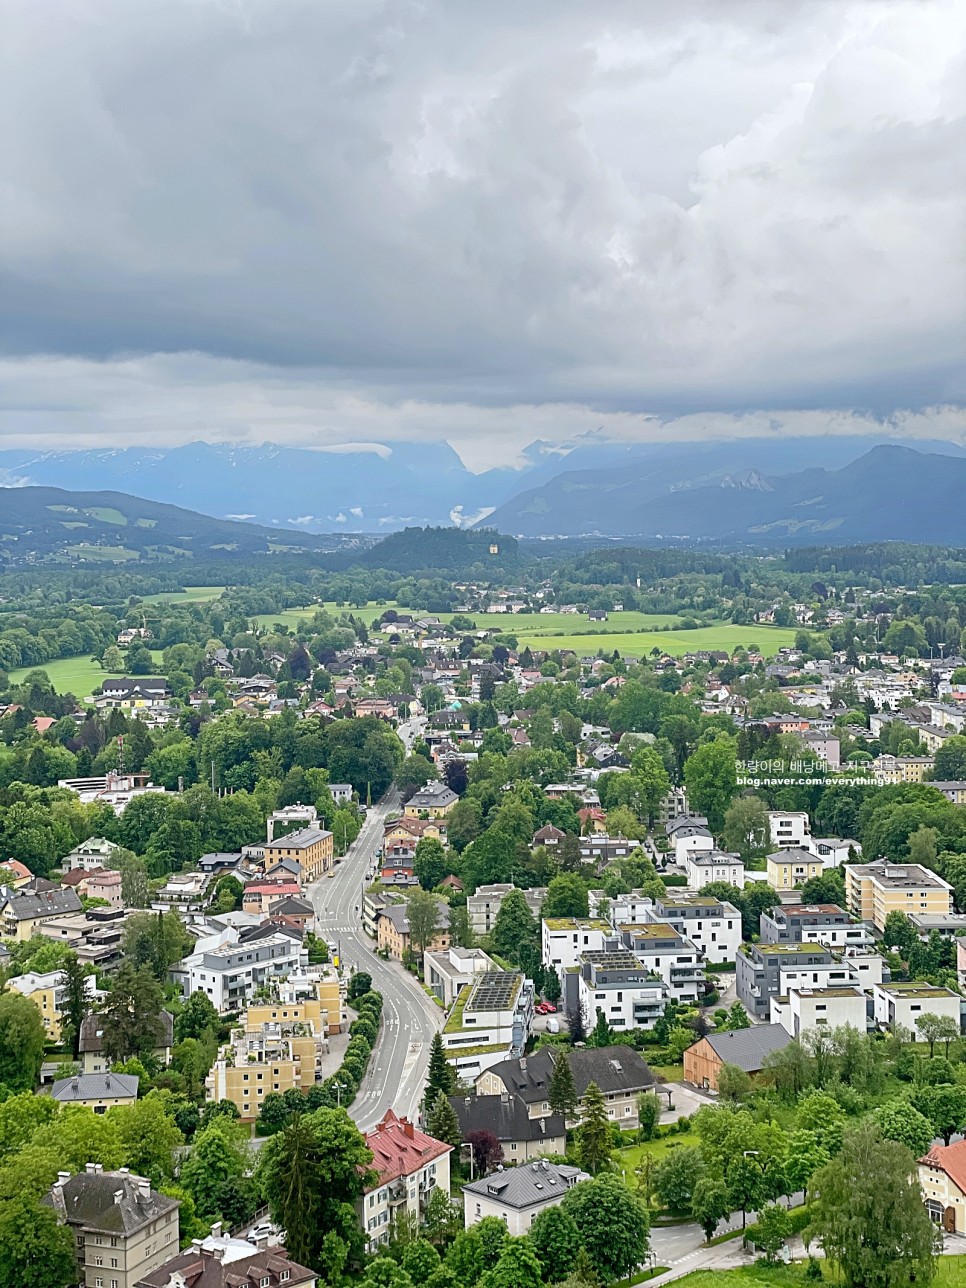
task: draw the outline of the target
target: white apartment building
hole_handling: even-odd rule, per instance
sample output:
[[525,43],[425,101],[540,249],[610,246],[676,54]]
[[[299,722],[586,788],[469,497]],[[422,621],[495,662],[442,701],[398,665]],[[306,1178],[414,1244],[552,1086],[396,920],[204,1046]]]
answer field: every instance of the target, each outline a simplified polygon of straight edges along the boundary
[[237,1010],[248,1001],[258,986],[284,977],[304,973],[308,963],[307,951],[303,947],[301,937],[280,930],[263,936],[240,939],[238,931],[231,929],[223,935],[200,941],[196,951],[182,959],[171,971],[171,977],[180,987],[184,998],[199,990],[208,996],[219,1013]]
[[427,951],[424,956],[424,978],[427,985],[447,1009],[452,1006],[462,989],[473,982],[477,976],[487,971],[496,971],[500,967],[481,949],[451,946],[437,951]]
[[846,838],[818,838],[812,837],[808,849],[822,860],[823,868],[827,869],[838,868],[849,856],[850,849],[854,849],[857,854],[861,854],[861,846],[859,842]]
[[714,849],[714,838],[706,824],[694,823],[685,818],[678,820],[675,830],[669,834],[669,839],[672,843],[675,864],[683,867],[688,854],[701,851],[710,851]]
[[[657,977],[630,951],[619,950],[608,952],[592,952],[582,955],[578,964],[579,974],[567,976],[567,1003],[581,1006],[589,1026],[594,1024],[598,1011],[603,1011],[610,1029],[652,1028],[663,1015],[667,1002],[672,999],[667,984]],[[576,996],[572,999],[570,993],[575,984]]]
[[874,986],[882,983],[885,966],[884,959],[874,951],[849,950],[833,955],[833,961],[808,965],[791,964],[779,968],[779,995],[784,995],[794,988],[808,988],[853,987],[869,993]]
[[698,949],[709,965],[734,961],[742,942],[742,926],[740,913],[734,905],[701,894],[692,890],[669,888],[664,896],[654,902],[646,920],[668,924]]
[[795,1039],[806,1031],[821,1027],[835,1028],[849,1026],[864,1034],[867,1028],[867,996],[860,988],[844,986],[823,988],[791,988],[786,995],[770,998],[770,1023],[781,1025]]
[[562,982],[566,971],[577,966],[578,958],[584,953],[590,951],[603,951],[608,942],[616,947],[618,942],[617,931],[606,921],[599,918],[544,918],[541,923],[541,939],[542,965],[555,969]]
[[962,998],[951,990],[930,985],[922,981],[903,981],[876,984],[872,989],[874,1016],[877,1024],[891,1028],[902,1028],[918,1036],[915,1022],[925,1014],[948,1016],[960,1027]]
[[[477,935],[489,934],[494,927],[499,910],[506,895],[517,888],[511,882],[479,886],[474,894],[467,896],[467,912],[471,930]],[[541,887],[522,891],[530,911],[534,918],[539,918],[541,906],[546,895],[546,887]]]
[[808,813],[803,811],[768,811],[771,842],[776,849],[791,848],[799,848],[808,849],[811,837],[810,824]]
[[717,882],[726,882],[742,890],[745,884],[745,869],[744,864],[738,855],[711,849],[686,851],[682,864],[689,889],[700,890],[710,884]]
[[702,954],[692,942],[684,937],[671,925],[665,922],[654,922],[639,926],[620,927],[622,944],[642,964],[664,981],[672,1000],[679,1003],[696,1004],[704,993],[705,973],[702,962]]
[[517,1058],[524,1055],[534,1013],[534,984],[518,972],[494,970],[483,973],[462,989],[443,1029],[442,1040],[447,1058],[456,1071],[460,1082],[472,1083],[487,1069],[507,1058]]

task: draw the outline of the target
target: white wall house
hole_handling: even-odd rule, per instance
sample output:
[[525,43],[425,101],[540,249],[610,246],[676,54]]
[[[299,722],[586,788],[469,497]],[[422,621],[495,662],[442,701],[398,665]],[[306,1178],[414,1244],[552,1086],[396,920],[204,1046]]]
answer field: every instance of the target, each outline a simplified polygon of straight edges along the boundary
[[546,967],[553,967],[562,981],[565,972],[576,967],[580,955],[589,951],[603,951],[608,941],[616,943],[617,933],[608,922],[598,918],[544,918],[541,923],[541,938],[542,964]]
[[772,845],[779,849],[784,848],[807,848],[811,837],[810,823],[808,813],[803,811],[769,811],[768,816]]
[[556,1164],[541,1159],[516,1168],[501,1169],[463,1187],[465,1229],[490,1216],[495,1216],[505,1224],[509,1236],[521,1236],[527,1233],[538,1215],[543,1211],[562,1202],[567,1191],[580,1181],[588,1180],[589,1176],[573,1166]]
[[203,940],[197,951],[183,958],[171,971],[171,977],[180,987],[184,998],[199,990],[208,996],[219,1013],[236,1010],[249,1000],[259,985],[304,971],[309,961],[300,938],[281,931],[256,938],[239,941],[237,931],[232,931],[220,942],[207,946]]
[[929,985],[920,980],[876,984],[872,989],[874,1016],[877,1024],[891,1028],[900,1027],[917,1035],[916,1020],[926,1013],[946,1016],[954,1020],[958,1027],[961,1023],[961,997],[948,989]]
[[690,851],[686,853],[682,864],[689,888],[699,890],[715,882],[726,882],[742,890],[745,884],[745,867],[738,855],[720,851],[713,849]]
[[867,1028],[867,995],[856,987],[828,988],[793,988],[784,996],[772,997],[770,1001],[770,1022],[780,1024],[793,1037],[799,1037],[803,1032],[820,1027],[834,1028],[849,1026],[864,1034]]

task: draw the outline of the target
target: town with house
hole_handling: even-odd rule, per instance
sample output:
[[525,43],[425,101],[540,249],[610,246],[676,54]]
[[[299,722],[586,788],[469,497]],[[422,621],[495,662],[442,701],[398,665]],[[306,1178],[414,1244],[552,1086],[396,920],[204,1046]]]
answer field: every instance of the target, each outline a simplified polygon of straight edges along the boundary
[[[547,1284],[675,1277],[675,1263],[787,1251],[820,1216],[822,1176],[869,1133],[910,1160],[928,1227],[954,1248],[966,1222],[966,661],[911,644],[919,619],[807,602],[762,609],[754,647],[621,654],[537,647],[490,617],[571,617],[613,627],[624,610],[559,602],[550,583],[503,588],[464,582],[453,610],[432,615],[387,608],[361,617],[316,606],[287,635],[268,623],[221,641],[200,609],[190,638],[150,654],[168,618],[132,627],[120,616],[108,644],[159,673],[107,676],[80,700],[60,696],[39,675],[7,691],[0,888],[0,1197],[52,1264],[44,1288],[231,1288],[526,1285],[532,1259]],[[775,613],[795,624],[795,642],[766,647]],[[710,1242],[737,1229],[741,1244]]]

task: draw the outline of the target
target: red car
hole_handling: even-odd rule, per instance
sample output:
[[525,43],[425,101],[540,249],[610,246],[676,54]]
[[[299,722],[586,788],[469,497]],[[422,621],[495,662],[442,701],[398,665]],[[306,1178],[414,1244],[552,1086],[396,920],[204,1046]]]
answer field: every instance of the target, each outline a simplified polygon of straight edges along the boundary
[[548,1002],[540,1002],[535,1008],[535,1013],[544,1015],[556,1012],[556,1007],[552,1004]]

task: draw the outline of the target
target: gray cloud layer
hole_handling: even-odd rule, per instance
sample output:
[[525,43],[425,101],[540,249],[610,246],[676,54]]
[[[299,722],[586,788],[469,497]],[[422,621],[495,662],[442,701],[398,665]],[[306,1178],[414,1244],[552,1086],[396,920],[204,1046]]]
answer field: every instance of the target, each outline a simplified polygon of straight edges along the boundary
[[507,0],[284,0],[5,0],[0,102],[17,127],[4,135],[0,285],[6,440],[90,443],[229,438],[319,443],[447,437],[478,464],[508,456],[531,437],[558,439],[601,425],[619,437],[662,433],[656,415],[710,434],[743,427],[748,410],[776,410],[830,431],[856,406],[880,417],[910,408],[909,431],[962,436],[963,285],[962,158],[966,153],[966,8],[955,0],[727,0],[520,3]]

